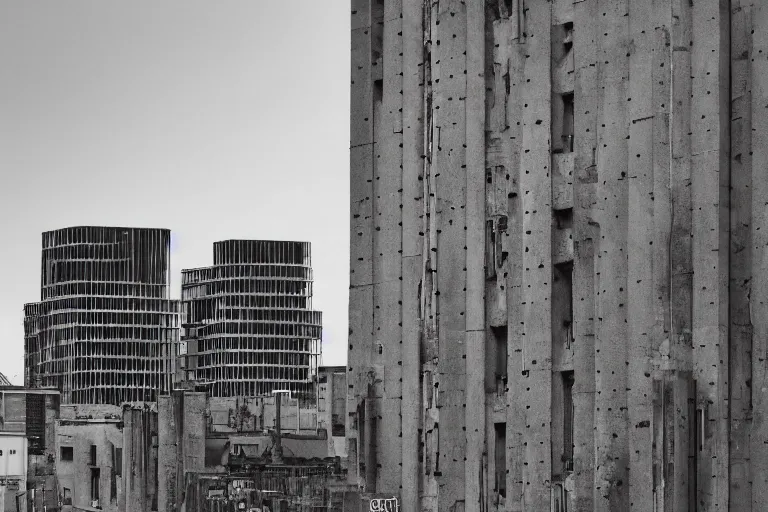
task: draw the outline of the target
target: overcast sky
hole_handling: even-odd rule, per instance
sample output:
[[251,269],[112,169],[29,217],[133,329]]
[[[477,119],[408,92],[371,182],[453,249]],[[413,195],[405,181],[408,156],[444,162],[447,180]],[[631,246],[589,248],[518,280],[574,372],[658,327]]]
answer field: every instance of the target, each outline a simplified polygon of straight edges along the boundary
[[162,0],[0,0],[0,342],[3,350],[0,371],[20,385],[23,381],[23,304],[40,300],[41,232],[74,225],[108,225],[167,228],[173,231],[172,255],[173,297],[179,296],[180,269],[212,265],[212,242],[229,238],[278,239],[311,241],[315,281],[315,307],[324,313],[324,364],[346,363],[348,280],[349,0]]

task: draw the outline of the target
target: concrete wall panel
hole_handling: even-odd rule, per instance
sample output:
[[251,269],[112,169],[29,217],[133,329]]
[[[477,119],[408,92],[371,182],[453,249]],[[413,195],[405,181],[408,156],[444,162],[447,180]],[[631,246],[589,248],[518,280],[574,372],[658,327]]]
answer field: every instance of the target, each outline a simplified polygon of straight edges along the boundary
[[549,506],[550,499],[551,461],[550,400],[552,376],[551,371],[551,307],[550,296],[552,277],[551,226],[552,220],[551,203],[550,121],[551,117],[550,58],[551,5],[542,1],[528,4],[525,20],[526,57],[522,62],[523,85],[521,91],[522,152],[520,162],[520,183],[522,206],[522,238],[523,250],[521,311],[523,364],[524,377],[521,383],[525,417],[524,443],[525,465],[523,473],[524,510],[542,510]]
[[599,1],[598,81],[601,97],[598,104],[598,145],[597,158],[600,235],[597,269],[599,284],[596,306],[595,376],[597,392],[595,406],[595,447],[596,461],[594,510],[621,510],[629,507],[628,490],[627,387],[628,344],[627,339],[627,233],[628,110],[627,99],[629,72],[629,31],[627,2]]
[[465,122],[465,104],[467,91],[466,58],[467,8],[463,2],[451,1],[437,4],[437,23],[433,36],[432,59],[434,102],[434,123],[437,131],[432,171],[435,175],[437,208],[437,296],[439,341],[438,354],[440,413],[439,443],[440,470],[438,500],[438,510],[447,510],[465,498],[465,449],[466,443],[464,401],[466,369],[465,365],[466,251],[465,238],[466,213]]
[[[766,450],[760,382],[765,355],[762,282],[765,240],[763,131],[765,99],[765,9],[752,0],[685,1],[677,0],[490,1],[479,4],[459,1],[354,1],[352,8],[353,57],[351,169],[350,427],[366,391],[370,371],[376,373],[378,485],[401,494],[403,510],[544,510],[563,497],[573,510],[667,510],[756,510],[763,503],[768,471],[755,454]],[[553,264],[573,262],[573,336],[569,352],[554,346],[569,300],[553,282]],[[553,373],[573,369],[573,469],[551,458],[566,451],[565,390]],[[495,422],[506,421],[506,475],[504,498],[498,493]],[[496,364],[502,327],[507,326],[507,387]],[[570,90],[573,94],[573,148],[563,145]],[[418,439],[422,440],[421,463],[415,455]]]
[[768,499],[768,389],[765,385],[768,331],[768,285],[765,269],[768,264],[768,233],[768,216],[765,199],[768,195],[768,180],[764,172],[768,165],[768,118],[765,114],[768,101],[768,34],[765,28],[768,24],[768,7],[761,2],[742,2],[743,8],[751,7],[751,24],[746,24],[745,35],[749,34],[751,47],[749,63],[751,74],[751,144],[750,148],[752,184],[752,218],[751,233],[752,267],[750,303],[750,316],[753,326],[751,363],[752,367],[752,417],[750,471],[752,483],[752,510],[758,510]]
[[628,223],[628,259],[627,290],[628,345],[627,404],[628,409],[629,487],[629,501],[637,512],[653,512],[652,430],[651,425],[651,350],[654,331],[654,301],[653,274],[659,270],[654,267],[654,150],[654,87],[656,83],[654,71],[654,44],[653,1],[640,0],[629,4],[630,35],[636,47],[629,60],[629,105],[628,178],[628,217],[639,221]]
[[705,426],[703,445],[699,460],[697,480],[699,502],[706,508],[726,507],[728,503],[728,424],[727,401],[728,347],[727,332],[728,292],[728,202],[729,172],[727,148],[723,148],[728,131],[727,107],[729,100],[727,71],[729,31],[727,5],[711,2],[695,4],[692,9],[692,39],[691,56],[692,96],[691,109],[692,129],[691,142],[693,229],[692,263],[695,270],[693,278],[693,362],[698,391],[698,401]]
[[573,281],[574,297],[574,367],[581,370],[575,377],[573,393],[574,407],[574,477],[572,506],[577,510],[593,510],[594,464],[595,368],[595,301],[596,295],[595,252],[599,239],[599,227],[596,209],[596,195],[597,173],[595,157],[597,153],[597,102],[600,95],[596,87],[597,73],[597,56],[598,0],[587,0],[574,5],[575,86],[574,95],[574,134],[575,165],[574,170],[574,271]]

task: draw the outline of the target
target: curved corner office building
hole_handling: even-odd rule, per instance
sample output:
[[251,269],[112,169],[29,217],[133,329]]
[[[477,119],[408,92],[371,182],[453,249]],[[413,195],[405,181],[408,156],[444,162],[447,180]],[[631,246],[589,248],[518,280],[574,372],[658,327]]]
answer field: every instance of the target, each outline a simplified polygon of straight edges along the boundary
[[312,309],[312,273],[309,243],[284,241],[228,240],[214,243],[214,266],[182,271],[182,344],[187,346],[186,368],[188,379],[215,397],[267,395],[276,390],[290,391],[295,398],[315,400],[315,384],[321,336],[321,313]]
[[119,405],[124,402],[155,401],[158,394],[170,390],[175,367],[178,338],[178,302],[169,299],[170,231],[165,229],[106,227],[73,227],[42,233],[41,302],[25,305],[25,382],[30,387],[54,387],[60,390],[62,403]]

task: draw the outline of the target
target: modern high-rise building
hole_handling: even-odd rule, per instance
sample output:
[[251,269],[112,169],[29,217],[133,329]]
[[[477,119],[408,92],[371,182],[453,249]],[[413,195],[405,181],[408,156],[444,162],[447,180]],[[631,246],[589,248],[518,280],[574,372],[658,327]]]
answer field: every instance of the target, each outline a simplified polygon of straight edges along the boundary
[[214,397],[270,395],[273,391],[288,391],[294,397],[316,404],[318,359],[320,354],[322,322],[321,313],[312,309],[313,282],[310,244],[305,242],[244,240],[229,240],[214,243],[213,266],[182,271],[182,351],[186,351],[182,358],[187,380]]
[[109,227],[73,227],[42,233],[41,302],[25,304],[25,383],[31,387],[50,387],[60,390],[62,404],[106,404],[119,405],[124,402],[155,401],[158,394],[170,391],[177,361],[178,329],[178,301],[171,300],[169,292],[170,230]]
[[350,474],[369,496],[398,497],[401,511],[582,511],[763,510],[768,500],[768,218],[768,3],[755,1],[547,0],[426,1],[352,0],[351,29],[351,234],[347,432]]

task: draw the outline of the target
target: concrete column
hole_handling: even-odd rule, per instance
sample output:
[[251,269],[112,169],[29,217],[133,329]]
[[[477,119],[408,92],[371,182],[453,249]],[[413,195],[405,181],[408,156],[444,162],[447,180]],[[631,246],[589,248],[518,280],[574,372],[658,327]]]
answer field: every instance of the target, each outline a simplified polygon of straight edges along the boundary
[[350,138],[350,261],[349,323],[347,433],[347,438],[350,442],[350,473],[360,480],[359,466],[365,450],[364,446],[359,445],[356,412],[367,395],[364,377],[370,367],[374,350],[373,325],[374,310],[373,299],[373,161],[374,157],[373,138],[373,82],[371,34],[371,0],[353,0],[351,4],[351,99]]
[[[650,356],[654,332],[654,272],[666,277],[668,273],[666,268],[657,268],[654,264],[654,249],[666,250],[666,244],[654,244],[654,193],[654,171],[655,113],[660,117],[665,116],[664,111],[654,111],[657,82],[655,50],[662,52],[661,62],[666,63],[662,53],[670,49],[654,45],[658,37],[663,37],[666,28],[656,29],[653,0],[638,0],[629,4],[629,31],[636,49],[629,57],[629,96],[633,100],[629,103],[628,182],[628,218],[645,220],[628,223],[627,334],[629,340],[627,386],[629,470],[628,495],[634,512],[654,512],[653,486],[651,409],[652,381]],[[669,80],[662,77],[660,81],[670,87]],[[671,68],[667,64],[662,70],[667,71]],[[664,208],[669,204],[659,201]]]
[[374,83],[374,144],[373,211],[373,325],[374,347],[372,358],[376,374],[375,394],[377,401],[376,435],[377,489],[383,492],[399,494],[402,468],[401,387],[403,357],[402,316],[402,255],[403,171],[403,25],[401,0],[387,0],[382,3],[372,0],[371,33],[375,44],[380,44],[381,58],[374,67],[382,68],[373,72],[382,79],[378,84]]
[[485,403],[485,380],[481,377],[485,372],[486,345],[485,332],[485,305],[484,301],[485,279],[485,79],[485,10],[483,2],[467,2],[466,7],[466,131],[465,135],[466,145],[466,293],[465,297],[466,325],[465,345],[466,355],[466,398],[465,417],[466,433],[465,480],[466,491],[465,508],[466,512],[480,512],[485,510],[485,474],[483,468],[483,457],[486,452],[485,431],[486,418]]
[[522,477],[523,510],[549,510],[551,498],[550,484],[552,475],[551,460],[551,427],[552,348],[551,313],[552,255],[551,118],[551,4],[543,2],[525,2],[525,13],[522,19],[525,49],[525,56],[519,63],[522,67],[522,76],[520,122],[522,129],[520,168],[521,233],[523,249],[522,259],[521,316],[513,320],[521,323],[522,379],[517,383],[521,388],[519,396],[524,420],[522,457],[524,461]]
[[597,288],[596,307],[595,374],[595,456],[594,511],[622,510],[629,508],[628,475],[629,453],[627,419],[627,380],[628,348],[627,334],[628,182],[628,120],[629,30],[627,1],[599,0],[597,55],[599,97],[598,101],[597,194],[598,221],[600,225],[600,236],[597,254],[596,277]]
[[438,329],[438,396],[439,418],[438,441],[439,450],[438,499],[438,510],[443,511],[466,503],[465,459],[466,455],[465,409],[466,401],[466,279],[468,266],[465,226],[467,216],[466,121],[467,69],[466,65],[467,33],[467,3],[459,0],[433,2],[432,51],[434,146],[432,165],[437,218],[432,220],[436,230],[436,246],[430,249],[436,252],[436,302],[435,307]]
[[[768,502],[768,388],[765,384],[768,371],[765,362],[768,357],[768,274],[765,269],[768,264],[768,213],[765,208],[765,199],[768,195],[768,178],[764,172],[768,167],[768,117],[765,113],[768,102],[768,60],[756,56],[768,54],[768,5],[757,1],[749,2],[741,1],[747,21],[751,17],[751,22],[745,22],[743,35],[749,38],[751,49],[749,53],[750,59],[742,63],[750,68],[751,80],[749,104],[751,128],[742,130],[742,136],[751,138],[749,152],[741,151],[741,159],[751,158],[751,168],[745,171],[751,173],[752,189],[751,259],[752,269],[750,293],[750,317],[754,327],[751,350],[751,359],[742,364],[751,364],[752,422],[750,441],[749,472],[742,466],[740,470],[741,475],[748,475],[752,483],[751,507],[756,512]],[[734,52],[733,59],[739,55]],[[732,476],[736,473],[732,468]]]
[[118,506],[120,511],[128,511],[131,497],[131,488],[133,476],[136,467],[140,465],[142,461],[136,459],[133,445],[134,431],[134,426],[133,417],[130,409],[123,410],[123,479],[122,492],[120,496]]
[[[177,448],[176,439],[177,433],[176,417],[173,410],[173,398],[169,395],[159,397],[158,402],[158,462],[160,466],[158,473],[158,512],[175,512],[175,503]],[[124,464],[123,475],[127,475],[126,458],[124,456]]]
[[422,272],[422,242],[420,214],[423,208],[423,198],[421,182],[423,165],[422,161],[423,147],[423,43],[422,2],[414,0],[404,0],[403,5],[402,29],[403,33],[403,102],[402,249],[402,397],[402,457],[401,510],[405,512],[418,512],[420,508],[420,492],[421,483],[419,438],[421,411],[421,400],[420,371],[421,367],[419,303],[419,283]]
[[693,294],[693,366],[698,392],[697,400],[703,428],[702,450],[699,454],[697,482],[700,507],[706,510],[726,509],[729,502],[729,477],[728,370],[729,364],[728,323],[729,189],[730,185],[729,146],[729,1],[694,3],[692,10],[691,74],[692,78],[691,127],[692,180],[691,189],[694,218],[692,229]]
[[574,302],[574,359],[575,379],[573,391],[574,411],[574,503],[576,510],[593,510],[594,462],[595,368],[595,302],[596,297],[595,250],[599,241],[600,228],[597,219],[596,205],[597,171],[596,165],[597,143],[597,104],[600,94],[596,86],[597,74],[597,36],[598,0],[586,0],[574,5],[574,67],[575,71],[574,86],[574,150],[575,154],[574,185],[574,269],[573,280]]
[[205,440],[207,428],[205,417],[205,413],[207,402],[206,393],[200,392],[186,392],[184,398],[183,421],[183,425],[180,429],[184,445],[183,457],[184,471],[202,471],[205,466],[204,462],[205,452]]

